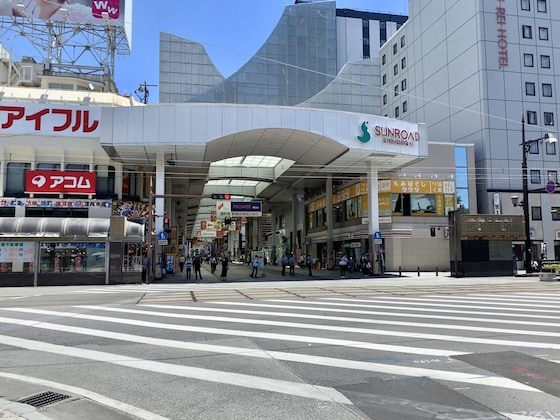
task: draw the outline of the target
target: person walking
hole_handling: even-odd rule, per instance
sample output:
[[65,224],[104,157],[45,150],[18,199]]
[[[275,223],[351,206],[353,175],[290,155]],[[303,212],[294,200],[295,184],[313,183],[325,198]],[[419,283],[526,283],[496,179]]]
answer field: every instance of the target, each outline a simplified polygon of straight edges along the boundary
[[183,255],[181,255],[179,259],[179,265],[181,274],[182,273],[184,269],[185,263],[185,256]]
[[287,275],[285,273],[286,271],[287,259],[285,255],[283,254],[280,261],[282,269],[281,275],[283,276]]
[[356,261],[353,256],[350,256],[348,263],[347,270],[348,274],[348,278],[352,278],[352,273],[354,272],[356,264]]
[[306,262],[309,272],[309,276],[313,276],[312,271],[313,260],[311,256],[312,255],[307,255],[307,259]]
[[295,276],[295,264],[296,262],[293,253],[292,253],[288,259],[289,269],[289,275],[291,276]]
[[143,260],[142,263],[142,281],[146,284],[149,280],[149,279],[150,260],[147,254],[144,254]]
[[189,256],[191,255],[187,256],[185,263],[186,275],[186,280],[188,281],[192,279],[191,273],[193,265],[193,260],[191,256]]
[[193,265],[195,274],[195,280],[198,280],[200,276],[201,281],[202,280],[201,269],[201,258],[198,254],[194,259],[193,261]]
[[344,279],[346,275],[346,271],[348,263],[348,259],[346,255],[347,254],[342,254],[342,255],[339,261],[339,265],[341,278],[343,278]]
[[251,277],[256,278],[258,274],[259,260],[259,259],[256,255],[253,259],[252,264],[252,268]]
[[225,254],[222,258],[221,262],[222,268],[220,277],[222,282],[228,281],[227,280],[228,262],[228,258]]
[[217,260],[215,256],[213,254],[210,259],[211,272],[213,275],[216,270],[217,266]]

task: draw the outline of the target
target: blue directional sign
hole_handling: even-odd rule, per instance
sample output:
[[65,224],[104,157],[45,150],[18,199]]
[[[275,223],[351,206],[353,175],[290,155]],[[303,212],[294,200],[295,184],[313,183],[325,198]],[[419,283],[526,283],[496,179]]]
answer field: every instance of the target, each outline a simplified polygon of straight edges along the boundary
[[258,201],[249,201],[247,202],[231,202],[231,212],[232,216],[237,217],[244,217],[242,216],[251,217],[262,217],[262,202]]
[[374,239],[381,239],[382,237],[382,235],[380,231],[376,231],[373,236]]
[[160,240],[167,240],[168,238],[168,233],[165,231],[161,231],[160,233],[159,231],[158,238]]

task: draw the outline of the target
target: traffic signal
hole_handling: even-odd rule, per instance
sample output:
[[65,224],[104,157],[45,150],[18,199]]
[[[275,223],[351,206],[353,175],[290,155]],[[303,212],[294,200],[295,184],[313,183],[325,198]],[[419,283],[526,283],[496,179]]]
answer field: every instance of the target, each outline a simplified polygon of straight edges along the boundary
[[221,200],[229,200],[231,199],[231,195],[229,194],[222,194],[212,193],[211,196],[212,199]]
[[163,228],[164,230],[168,230],[170,229],[169,222],[169,217],[165,216],[163,219]]

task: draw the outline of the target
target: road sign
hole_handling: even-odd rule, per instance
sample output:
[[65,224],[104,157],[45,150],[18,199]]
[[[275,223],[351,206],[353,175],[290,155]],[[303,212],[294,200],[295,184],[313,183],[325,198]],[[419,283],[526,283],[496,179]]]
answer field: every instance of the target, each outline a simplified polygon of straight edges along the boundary
[[162,231],[158,233],[158,240],[168,240],[168,233],[166,231]]
[[555,181],[551,180],[548,180],[546,184],[546,192],[549,193],[554,193],[556,188],[556,184]]
[[380,231],[376,231],[373,236],[374,239],[381,239],[382,237],[382,235]]
[[168,244],[168,240],[164,240],[158,239],[157,244],[161,246],[167,246]]

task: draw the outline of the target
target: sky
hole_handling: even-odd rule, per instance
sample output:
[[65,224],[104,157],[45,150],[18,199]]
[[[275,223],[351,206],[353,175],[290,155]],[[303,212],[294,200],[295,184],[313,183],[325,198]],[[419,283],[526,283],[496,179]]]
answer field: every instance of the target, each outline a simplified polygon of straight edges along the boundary
[[[138,96],[135,92],[140,85],[146,85],[149,91],[148,103],[156,103],[158,99],[159,61],[159,33],[164,32],[204,44],[210,57],[220,72],[226,77],[230,76],[251,58],[265,42],[277,24],[286,6],[294,4],[293,0],[133,0],[131,54],[116,57],[115,80],[120,94]],[[408,0],[336,0],[337,7],[365,11],[408,15]],[[19,61],[23,55],[33,56],[39,63],[44,61],[38,52],[25,40],[21,37],[0,32],[0,43],[13,54],[14,60]]]
[[[117,86],[121,94],[133,94],[140,84],[153,85],[148,87],[150,94],[148,103],[157,103],[159,72],[159,32],[165,32],[203,44],[212,60],[220,72],[227,77],[237,70],[252,57],[267,39],[278,22],[286,5],[294,4],[294,0],[171,0],[162,1],[147,0],[134,0],[133,6],[132,39],[132,53],[128,56],[117,58],[115,72]],[[408,15],[408,0],[336,0],[337,8],[346,8],[365,11]]]

